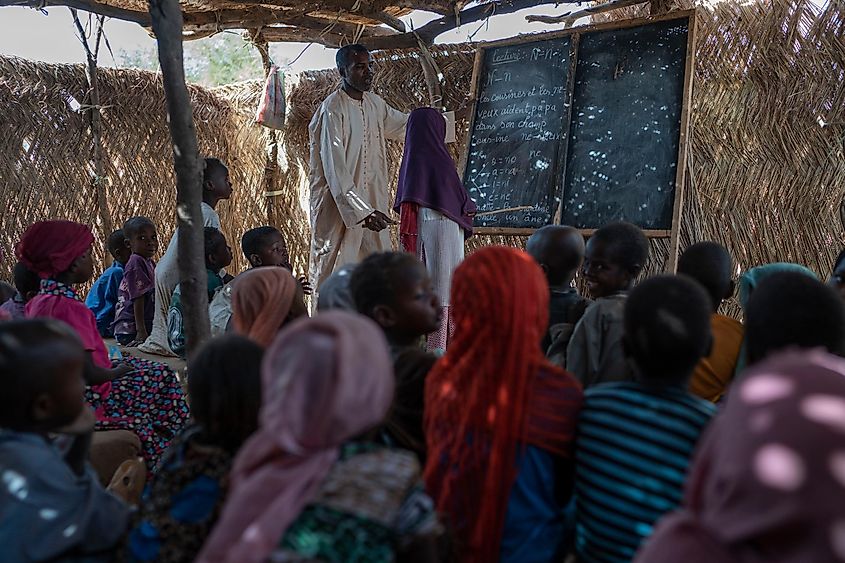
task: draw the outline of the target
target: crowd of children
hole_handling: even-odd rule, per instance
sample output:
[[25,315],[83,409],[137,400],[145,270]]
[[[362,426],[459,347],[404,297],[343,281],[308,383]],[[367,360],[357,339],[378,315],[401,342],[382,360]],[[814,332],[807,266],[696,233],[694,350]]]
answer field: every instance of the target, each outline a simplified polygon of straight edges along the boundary
[[[837,258],[828,286],[803,266],[778,263],[751,268],[737,280],[744,322],[719,314],[721,303],[733,295],[735,267],[726,249],[712,241],[693,244],[680,257],[677,274],[641,278],[650,247],[643,231],[628,223],[610,223],[585,240],[576,229],[553,225],[536,231],[522,250],[493,246],[476,250],[451,273],[449,307],[444,309],[432,268],[410,253],[386,251],[339,270],[322,285],[313,319],[306,306],[309,283],[293,274],[283,234],[268,225],[244,232],[240,247],[251,268],[233,277],[224,272],[234,257],[212,207],[232,192],[224,165],[210,160],[205,181],[209,221],[204,233],[212,338],[188,360],[187,394],[168,365],[109,353],[105,338],[131,348],[154,335],[164,282],[154,263],[159,247],[155,223],[133,216],[106,241],[114,263],[97,279],[84,303],[76,291],[93,278],[91,228],[68,221],[46,221],[30,225],[15,248],[14,289],[0,309],[0,326],[0,540],[6,561],[390,561],[541,562],[670,562],[845,561],[845,359],[845,252]],[[137,438],[147,474],[97,475],[90,466],[96,434],[119,429]],[[180,290],[166,300],[167,348],[185,356]],[[446,350],[428,351],[432,333]],[[587,296],[574,289],[577,275],[584,279]]]

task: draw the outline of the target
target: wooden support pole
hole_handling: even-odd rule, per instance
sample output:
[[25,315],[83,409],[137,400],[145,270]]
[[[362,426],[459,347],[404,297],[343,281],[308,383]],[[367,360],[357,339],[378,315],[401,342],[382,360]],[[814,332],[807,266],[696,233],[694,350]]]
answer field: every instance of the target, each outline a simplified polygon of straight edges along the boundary
[[[275,197],[267,195],[273,192],[278,171],[278,134],[276,130],[272,129],[267,129],[267,143],[265,147],[265,166],[262,181],[264,187],[265,197],[265,208],[268,224],[272,226],[277,226],[275,207]],[[265,75],[269,74],[272,64],[269,52],[269,46],[266,40],[258,34],[254,38],[254,43],[262,59]]]
[[173,144],[174,163],[177,181],[176,208],[178,239],[177,253],[181,295],[187,351],[189,355],[198,348],[200,344],[210,336],[210,325],[208,313],[207,280],[204,256],[203,223],[201,210],[202,194],[202,173],[189,93],[185,81],[183,61],[182,32],[183,20],[178,0],[149,0],[149,11],[158,46],[158,52],[167,106],[169,127]]
[[427,47],[420,40],[418,43],[420,51],[420,62],[424,75],[429,96],[429,100],[430,106],[441,111],[444,109],[441,82],[442,75],[439,71],[431,53]]
[[95,40],[93,50],[89,44],[85,31],[79,19],[77,11],[72,8],[70,10],[81,42],[86,53],[86,77],[89,89],[87,105],[89,109],[90,123],[92,138],[92,156],[95,177],[91,180],[91,184],[95,191],[97,196],[103,241],[107,241],[109,236],[113,230],[112,220],[108,203],[102,137],[102,123],[100,109],[101,105],[100,101],[98,81],[98,57],[103,31],[104,16],[96,16],[97,24]]

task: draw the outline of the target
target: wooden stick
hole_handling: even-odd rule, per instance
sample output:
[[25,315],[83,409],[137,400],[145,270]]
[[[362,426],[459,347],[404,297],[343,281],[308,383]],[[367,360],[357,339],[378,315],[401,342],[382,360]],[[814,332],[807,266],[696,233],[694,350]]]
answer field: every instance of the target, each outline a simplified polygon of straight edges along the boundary
[[176,189],[178,242],[177,257],[187,350],[189,355],[199,347],[210,335],[210,323],[208,314],[207,279],[204,256],[203,223],[201,210],[202,194],[202,171],[199,158],[197,137],[193,120],[191,101],[185,81],[182,41],[182,14],[178,0],[149,0],[149,10],[158,45],[158,51],[168,112],[168,121],[173,144],[174,162],[177,181]]
[[101,104],[99,94],[97,64],[99,49],[103,31],[104,16],[97,16],[97,27],[95,43],[93,50],[89,44],[83,27],[79,19],[76,9],[71,8],[70,11],[80,39],[86,54],[86,78],[88,83],[90,104],[85,105],[90,114],[93,151],[92,158],[94,165],[95,177],[91,183],[96,192],[101,223],[103,240],[107,241],[113,229],[112,220],[108,203],[105,179],[105,170],[102,139]]
[[490,211],[477,213],[476,216],[486,216],[504,213],[511,212],[526,210],[534,209],[536,206],[519,206],[517,207],[507,208]]
[[561,23],[570,24],[583,17],[589,16],[620,8],[643,3],[648,0],[612,0],[612,1],[572,12],[568,12],[559,16],[528,15],[524,18],[528,21],[533,22],[551,24],[559,24]]

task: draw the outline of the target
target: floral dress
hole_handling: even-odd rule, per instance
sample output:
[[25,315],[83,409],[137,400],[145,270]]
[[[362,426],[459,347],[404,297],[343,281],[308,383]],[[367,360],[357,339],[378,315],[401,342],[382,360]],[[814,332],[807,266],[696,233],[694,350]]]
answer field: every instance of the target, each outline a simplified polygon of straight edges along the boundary
[[[128,357],[114,364],[129,364],[134,370],[125,375],[103,384],[86,387],[86,399],[95,411],[98,430],[123,429],[135,432],[141,441],[147,467],[151,469],[155,467],[161,455],[175,436],[185,425],[189,417],[189,411],[182,388],[174,371],[164,364],[137,358]],[[97,328],[95,316],[86,306],[71,286],[52,280],[42,280],[39,294],[26,305],[27,317],[48,317],[63,321],[73,328],[82,341],[84,348],[90,352],[95,365],[107,369],[113,367],[104,343]]]

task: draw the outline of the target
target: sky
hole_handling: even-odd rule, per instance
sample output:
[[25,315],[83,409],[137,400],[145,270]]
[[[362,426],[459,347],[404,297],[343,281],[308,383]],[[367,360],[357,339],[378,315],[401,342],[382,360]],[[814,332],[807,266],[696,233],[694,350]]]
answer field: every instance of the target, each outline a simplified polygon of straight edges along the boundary
[[[0,55],[15,56],[33,60],[56,63],[82,63],[85,59],[84,51],[76,36],[73,21],[67,8],[54,7],[41,11],[29,8],[11,7],[0,7]],[[529,14],[557,15],[575,9],[575,5],[563,5],[558,7],[546,6],[524,10],[513,14],[494,16],[485,23],[479,22],[467,25],[440,36],[436,43],[459,43],[473,39],[477,41],[492,40],[510,37],[522,33],[549,31],[555,26],[526,22],[524,17]],[[291,60],[303,54],[289,69],[295,72],[333,67],[335,50],[314,43],[302,53],[307,44],[287,43],[274,46],[273,57],[277,60]],[[115,20],[108,20],[105,26],[105,33],[115,55],[121,51],[131,52],[151,47],[156,43],[141,26],[136,24]],[[438,16],[432,13],[415,12],[401,19],[417,28]],[[116,66],[107,49],[102,48],[99,62],[100,66]]]

